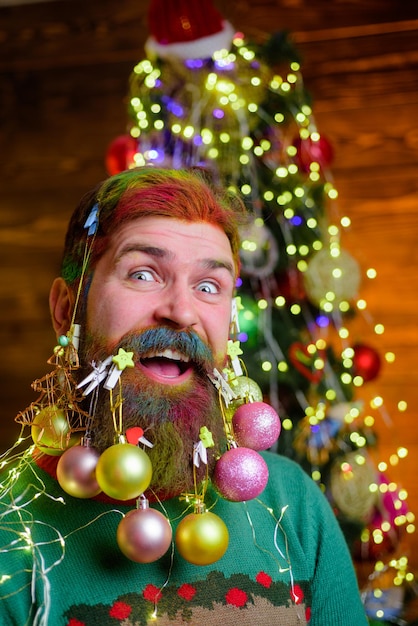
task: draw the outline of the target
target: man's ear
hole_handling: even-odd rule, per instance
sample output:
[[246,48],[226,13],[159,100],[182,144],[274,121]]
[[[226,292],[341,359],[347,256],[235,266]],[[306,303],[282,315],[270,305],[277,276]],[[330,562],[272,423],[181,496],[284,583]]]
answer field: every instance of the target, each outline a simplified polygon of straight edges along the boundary
[[49,304],[53,327],[56,333],[57,337],[66,334],[70,328],[73,309],[73,296],[72,292],[63,278],[60,277],[55,279],[51,287],[49,299]]

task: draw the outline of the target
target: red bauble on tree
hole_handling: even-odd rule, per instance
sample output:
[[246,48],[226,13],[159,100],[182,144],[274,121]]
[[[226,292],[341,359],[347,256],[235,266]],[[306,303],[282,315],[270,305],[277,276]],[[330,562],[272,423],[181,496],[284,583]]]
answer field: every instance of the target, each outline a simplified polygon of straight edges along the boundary
[[371,381],[377,377],[381,368],[381,358],[377,351],[371,346],[364,344],[357,344],[353,346],[354,353],[353,360],[353,368],[355,376],[361,376],[365,382]]
[[137,140],[127,133],[116,137],[108,146],[105,157],[105,161],[106,169],[109,175],[115,175],[125,170],[134,165],[134,156],[137,151]]
[[306,299],[306,293],[302,273],[296,268],[289,268],[288,270],[276,273],[274,277],[277,286],[274,290],[274,296],[283,296],[288,303],[299,302]]
[[332,162],[334,155],[333,147],[330,143],[324,136],[320,136],[315,142],[311,137],[304,139],[297,137],[293,142],[294,147],[298,150],[295,159],[300,169],[304,172],[310,172],[311,163],[315,162],[319,164],[322,169],[327,168]]

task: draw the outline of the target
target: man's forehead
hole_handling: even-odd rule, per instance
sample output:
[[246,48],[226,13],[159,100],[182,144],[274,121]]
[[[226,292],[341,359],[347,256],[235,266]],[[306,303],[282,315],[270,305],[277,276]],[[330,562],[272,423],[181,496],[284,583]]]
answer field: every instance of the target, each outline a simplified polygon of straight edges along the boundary
[[106,255],[109,261],[119,263],[126,255],[138,252],[146,253],[156,258],[175,259],[180,258],[194,261],[200,265],[206,265],[207,269],[224,268],[235,278],[237,269],[229,239],[223,229],[217,224],[210,222],[185,220],[162,216],[145,216],[123,222],[118,228],[113,231],[109,240]]
[[179,239],[190,240],[191,243],[196,242],[203,242],[206,247],[220,247],[232,254],[231,246],[228,238],[225,232],[218,224],[204,221],[192,221],[169,217],[159,216],[144,216],[123,222],[111,233],[110,240],[113,244],[119,245],[121,242],[130,238],[135,239],[150,239],[154,238],[163,242],[175,241]]

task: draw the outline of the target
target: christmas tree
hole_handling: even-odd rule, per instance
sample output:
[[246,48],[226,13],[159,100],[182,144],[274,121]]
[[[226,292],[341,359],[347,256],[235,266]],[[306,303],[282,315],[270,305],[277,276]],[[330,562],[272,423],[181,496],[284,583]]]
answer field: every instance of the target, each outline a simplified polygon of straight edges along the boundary
[[[241,300],[239,336],[247,370],[242,380],[276,408],[283,424],[277,451],[298,461],[326,493],[345,534],[355,562],[369,564],[370,578],[364,599],[369,616],[381,622],[401,615],[405,584],[412,579],[402,548],[402,537],[413,530],[413,514],[408,510],[405,492],[392,482],[376,456],[375,421],[380,411],[379,398],[367,399],[367,384],[378,377],[382,360],[376,346],[352,341],[349,323],[367,307],[360,295],[362,273],[356,260],[344,249],[344,230],[350,226],[349,218],[338,213],[338,192],[332,178],[333,147],[316,126],[311,98],[304,86],[299,56],[287,32],[274,33],[263,42],[250,42],[230,25],[209,2],[154,0],[150,5],[146,57],[133,68],[129,86],[128,131],[111,142],[106,157],[107,170],[112,174],[132,166],[156,165],[169,167],[204,166],[225,186],[241,195],[252,212],[251,223],[242,231],[242,271],[237,290]],[[398,449],[397,456],[402,457],[406,450]]]

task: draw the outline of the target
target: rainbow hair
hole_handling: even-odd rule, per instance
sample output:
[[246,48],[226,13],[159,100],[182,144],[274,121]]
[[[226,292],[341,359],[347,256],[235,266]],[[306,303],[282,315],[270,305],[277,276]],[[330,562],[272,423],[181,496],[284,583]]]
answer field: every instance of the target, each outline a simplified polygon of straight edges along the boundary
[[[235,195],[229,193],[213,184],[207,171],[200,168],[172,170],[145,167],[131,169],[110,177],[84,196],[72,216],[67,232],[61,270],[61,274],[69,286],[77,284],[82,276],[90,273],[108,246],[109,239],[120,226],[132,220],[153,216],[167,217],[191,222],[199,221],[217,225],[223,229],[230,243],[237,273],[239,266],[239,227],[247,221],[247,211],[242,201]],[[97,225],[94,234],[90,234],[85,225],[94,207],[97,207]],[[86,249],[89,249],[88,260],[86,263]]]

